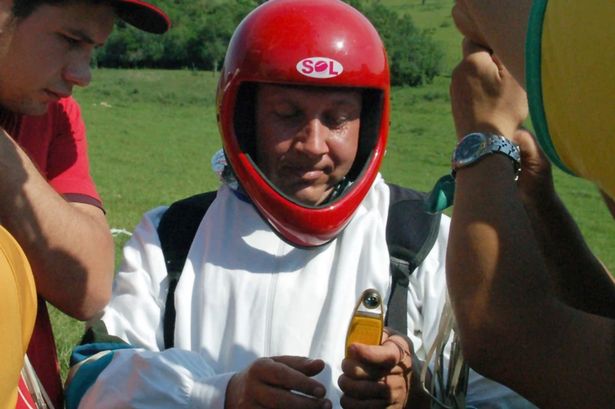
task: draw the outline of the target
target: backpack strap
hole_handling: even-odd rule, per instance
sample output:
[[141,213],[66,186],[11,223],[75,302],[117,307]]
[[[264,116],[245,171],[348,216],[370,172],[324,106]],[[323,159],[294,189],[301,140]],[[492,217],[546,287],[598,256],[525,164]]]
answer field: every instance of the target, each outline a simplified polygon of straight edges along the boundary
[[440,223],[441,213],[429,213],[424,206],[426,194],[392,184],[388,184],[390,191],[390,200],[386,231],[386,239],[389,250],[390,262],[390,271],[392,278],[391,292],[384,324],[404,334],[407,334],[407,295],[410,276],[423,261],[432,248],[437,238]]
[[216,191],[212,191],[193,196],[174,203],[166,210],[161,219],[157,230],[168,273],[169,285],[165,307],[163,325],[165,348],[171,348],[174,344],[175,312],[174,293],[185,263],[190,247],[199,225],[209,207],[216,197]]
[[[425,194],[389,183],[390,201],[386,237],[390,258],[390,272],[392,276],[392,288],[385,320],[386,325],[405,334],[407,330],[407,291],[410,276],[427,255],[433,246],[437,237],[441,213],[429,213],[424,208]],[[163,321],[165,349],[174,346],[175,314],[174,293],[185,263],[191,244],[202,219],[216,196],[216,191],[201,194],[176,202],[163,214],[158,229],[158,233],[169,276],[169,287]]]

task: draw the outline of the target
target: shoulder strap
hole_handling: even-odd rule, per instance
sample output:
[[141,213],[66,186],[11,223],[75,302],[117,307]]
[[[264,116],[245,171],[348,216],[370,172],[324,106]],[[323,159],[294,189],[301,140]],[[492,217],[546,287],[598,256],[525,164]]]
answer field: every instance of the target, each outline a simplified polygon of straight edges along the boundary
[[390,272],[392,276],[392,286],[387,310],[386,325],[404,334],[407,332],[407,291],[410,276],[413,272],[423,261],[432,248],[436,240],[440,223],[441,213],[431,213],[426,210],[424,204],[426,194],[392,184],[388,184],[390,191],[390,200],[386,231],[386,239],[389,250],[390,262]]
[[[407,290],[410,275],[422,262],[433,246],[437,237],[441,213],[432,214],[426,211],[423,204],[426,194],[389,183],[390,195],[389,215],[386,230],[386,237],[390,258],[390,270],[392,277],[392,288],[387,310],[386,325],[406,334],[407,329]],[[188,252],[199,225],[207,210],[216,196],[216,192],[208,192],[173,203],[162,217],[158,229],[158,234],[165,259],[169,278],[169,290],[167,296],[163,322],[165,349],[174,346],[175,311],[174,292],[185,263]]]
[[169,282],[169,288],[165,305],[163,324],[165,348],[171,348],[174,344],[175,312],[174,293],[185,263],[191,245],[199,225],[207,210],[216,197],[216,192],[212,191],[193,196],[173,203],[162,216],[157,231],[166,264]]

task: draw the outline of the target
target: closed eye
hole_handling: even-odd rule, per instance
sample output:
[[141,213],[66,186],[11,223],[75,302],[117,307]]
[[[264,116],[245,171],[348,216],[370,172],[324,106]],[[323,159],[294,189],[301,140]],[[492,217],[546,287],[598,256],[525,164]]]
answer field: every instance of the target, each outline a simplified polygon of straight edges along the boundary
[[351,120],[350,116],[349,115],[341,114],[337,114],[333,115],[326,115],[323,119],[324,124],[331,129],[338,129],[344,126],[347,122]]
[[297,119],[301,116],[301,112],[299,110],[291,109],[282,109],[274,111],[274,115],[278,118],[282,120],[292,120]]
[[64,34],[59,34],[62,39],[69,47],[70,48],[75,48],[79,47],[82,42],[83,41],[79,38],[74,37]]

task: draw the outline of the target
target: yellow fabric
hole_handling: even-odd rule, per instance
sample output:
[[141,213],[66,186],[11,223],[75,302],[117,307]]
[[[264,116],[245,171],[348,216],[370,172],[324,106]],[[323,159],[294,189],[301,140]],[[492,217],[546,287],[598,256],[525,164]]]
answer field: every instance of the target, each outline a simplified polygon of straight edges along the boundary
[[23,360],[33,328],[36,316],[37,302],[34,279],[28,261],[15,239],[0,225],[0,344],[0,408],[15,408],[19,375],[23,364]]
[[605,0],[561,1],[552,0],[548,2],[543,24],[541,68],[543,104],[552,142],[562,162],[576,174],[596,182],[602,190],[615,199],[615,97],[615,1]]

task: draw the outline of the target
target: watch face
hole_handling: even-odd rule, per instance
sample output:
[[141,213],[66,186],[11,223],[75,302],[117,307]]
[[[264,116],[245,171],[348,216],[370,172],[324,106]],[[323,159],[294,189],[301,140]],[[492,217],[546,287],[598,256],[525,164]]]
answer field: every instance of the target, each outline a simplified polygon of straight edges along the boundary
[[455,151],[453,161],[457,167],[462,167],[476,160],[480,152],[484,150],[486,142],[485,134],[474,133],[465,137],[462,142]]

